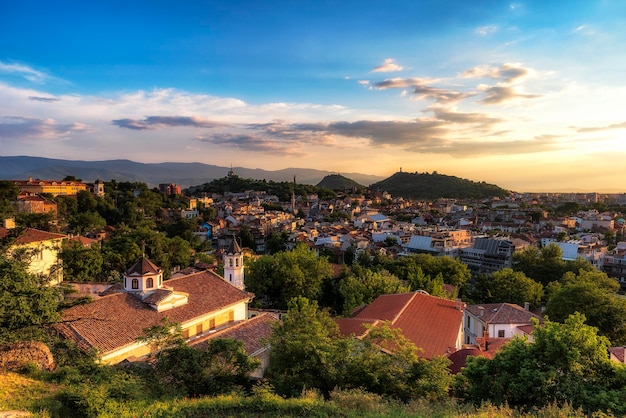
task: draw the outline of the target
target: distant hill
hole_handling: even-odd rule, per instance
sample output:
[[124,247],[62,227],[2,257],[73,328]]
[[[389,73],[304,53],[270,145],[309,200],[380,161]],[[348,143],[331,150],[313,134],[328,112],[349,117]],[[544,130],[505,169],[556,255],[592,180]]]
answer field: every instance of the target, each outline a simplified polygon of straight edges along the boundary
[[398,172],[388,178],[369,186],[370,190],[374,190],[387,191],[393,196],[417,199],[460,198],[488,198],[496,196],[503,197],[508,195],[509,191],[492,184],[488,184],[484,182],[477,182],[452,176],[439,174]]
[[324,177],[321,182],[319,182],[316,186],[333,190],[343,190],[349,188],[364,189],[364,186],[351,179],[339,174],[331,174]]
[[[60,179],[70,175],[80,178],[86,182],[92,182],[99,178],[104,181],[112,180],[123,181],[144,182],[152,187],[162,183],[176,183],[183,188],[208,182],[214,179],[225,177],[230,168],[200,163],[175,163],[171,162],[157,163],[142,163],[126,160],[82,161],[54,159],[26,156],[0,156],[0,179],[26,179],[30,176],[37,179]],[[287,168],[275,171],[234,167],[233,169],[238,176],[244,178],[264,179],[275,181],[292,181],[295,175],[298,183],[315,185],[331,172],[320,170],[301,168]],[[376,176],[357,173],[347,173],[350,177],[363,184],[368,184],[381,180],[381,176]]]

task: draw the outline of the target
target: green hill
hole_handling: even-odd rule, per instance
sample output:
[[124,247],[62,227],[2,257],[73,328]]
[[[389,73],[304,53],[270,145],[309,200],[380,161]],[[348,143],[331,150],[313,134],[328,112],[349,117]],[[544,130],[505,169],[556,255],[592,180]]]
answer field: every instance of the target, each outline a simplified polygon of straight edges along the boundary
[[325,188],[333,190],[344,190],[350,188],[361,189],[366,188],[355,181],[349,178],[343,176],[339,174],[331,174],[324,177],[317,185],[317,187]]
[[388,178],[369,186],[370,190],[374,190],[387,191],[393,196],[417,199],[460,198],[473,198],[477,199],[486,198],[490,198],[496,196],[503,197],[508,195],[510,192],[495,185],[482,182],[477,182],[452,176],[444,175],[435,173],[416,173],[398,172]]

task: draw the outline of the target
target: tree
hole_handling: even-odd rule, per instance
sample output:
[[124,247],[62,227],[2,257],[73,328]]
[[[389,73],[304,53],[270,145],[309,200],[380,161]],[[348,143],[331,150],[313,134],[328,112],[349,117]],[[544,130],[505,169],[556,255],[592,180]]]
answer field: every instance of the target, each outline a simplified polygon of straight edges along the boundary
[[419,358],[419,349],[403,336],[400,329],[391,327],[387,321],[375,326],[369,326],[366,335],[361,339],[350,339],[350,350],[343,376],[342,387],[353,388],[363,388],[371,392],[405,400],[423,397],[431,399],[442,399],[448,396],[449,387],[453,380],[448,369],[449,360],[442,357],[437,357],[431,360]]
[[69,241],[63,245],[60,255],[63,262],[63,272],[65,280],[83,282],[99,281],[101,277],[103,261],[103,257],[98,249],[84,247],[81,243],[74,241]]
[[82,234],[93,230],[102,228],[106,226],[106,220],[96,212],[88,211],[86,212],[81,212],[69,218],[69,225],[75,233]]
[[240,230],[238,236],[240,240],[242,248],[243,247],[252,248],[252,250],[255,246],[255,243],[254,236],[251,231],[249,226],[247,225],[243,225]]
[[513,303],[523,307],[525,302],[529,302],[531,306],[536,307],[540,305],[543,295],[543,286],[528,277],[522,272],[516,272],[509,268],[505,268],[498,271],[476,277],[472,295],[476,303],[491,303],[502,302]]
[[356,307],[371,303],[374,300],[379,296],[385,294],[402,293],[410,291],[399,279],[385,270],[379,272],[364,268],[357,264],[355,264],[352,269],[351,273],[341,279],[337,285],[337,292],[342,301],[340,311],[345,315],[351,313]]
[[47,231],[51,231],[51,224],[54,217],[53,212],[39,213],[33,213],[21,212],[17,214],[16,219],[17,224],[22,227],[32,228]]
[[400,279],[409,281],[412,289],[422,289],[426,290],[433,287],[432,281],[440,274],[445,284],[453,285],[458,288],[462,288],[472,275],[468,267],[459,261],[447,256],[437,257],[427,254],[418,254],[410,257],[403,257],[386,264],[386,268]]
[[277,253],[273,255],[265,255],[251,262],[247,267],[247,273],[245,279],[247,289],[255,294],[259,303],[268,308],[285,309],[292,298],[299,296],[315,300],[321,295],[323,283],[332,277],[332,269],[326,258],[319,258],[305,244],[300,244],[291,251]]
[[19,192],[19,188],[12,181],[6,180],[0,180],[0,217],[4,218],[13,215],[15,211],[12,202],[16,200]]
[[320,390],[327,396],[335,387],[340,380],[341,370],[345,363],[347,340],[340,337],[338,325],[333,321],[327,312],[319,310],[316,302],[303,297],[298,297],[289,301],[288,312],[283,322],[277,326],[269,340],[272,349],[270,353],[270,363],[267,373],[278,393],[289,396],[299,396],[304,388],[316,388]]
[[19,339],[19,330],[33,326],[39,326],[57,321],[59,317],[57,310],[57,303],[59,296],[57,289],[53,287],[47,286],[44,279],[28,272],[24,263],[7,255],[4,251],[0,256],[0,339],[10,338],[11,334]]
[[[626,299],[616,294],[617,289],[608,284],[612,282],[619,287],[616,281],[607,277],[605,273],[582,272],[578,277],[570,273],[565,275],[564,285],[551,296],[547,304],[546,314],[553,320],[563,322],[571,315],[577,312],[584,314],[587,319],[588,325],[598,328],[599,333],[609,339],[613,345],[626,345]],[[602,281],[593,279],[596,277],[603,277],[608,280],[603,286]]]
[[615,405],[614,400],[624,393],[623,365],[613,365],[608,356],[609,341],[604,337],[598,336],[596,328],[585,324],[585,317],[580,314],[573,314],[562,323],[546,321],[543,327],[535,323],[533,335],[534,342],[530,343],[525,339],[517,337],[502,348],[491,361],[483,357],[470,358],[467,366],[462,372],[466,382],[464,397],[471,402],[478,403],[488,401],[498,405],[507,404],[514,407],[539,408],[555,402],[559,405],[568,403],[591,410],[609,410],[620,415],[626,412],[626,406],[621,402]]
[[552,243],[540,249],[534,246],[529,247],[522,251],[514,253],[513,258],[513,269],[522,272],[528,277],[540,283],[546,287],[550,282],[559,280],[563,274],[567,271],[566,264],[562,258],[562,250],[557,244]]

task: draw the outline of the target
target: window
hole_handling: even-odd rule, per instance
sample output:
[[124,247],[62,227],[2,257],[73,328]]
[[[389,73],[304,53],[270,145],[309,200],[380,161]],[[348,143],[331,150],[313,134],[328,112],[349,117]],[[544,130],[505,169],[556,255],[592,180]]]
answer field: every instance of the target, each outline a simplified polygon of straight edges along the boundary
[[189,337],[189,329],[185,329],[184,331],[183,329],[183,337],[184,339],[188,339]]
[[210,318],[209,325],[209,329],[215,329],[215,320],[213,317],[211,320]]
[[158,276],[159,286],[163,285],[162,284],[162,275],[160,275]]
[[138,279],[132,279],[132,289],[138,289],[139,287],[139,283]]
[[229,281],[232,282],[232,274],[229,274]]
[[504,338],[505,336],[505,330],[498,330],[498,338]]
[[233,262],[232,258],[229,258],[229,266],[232,267],[233,266]]
[[154,286],[153,282],[153,278],[148,278],[146,281],[146,288],[153,288]]
[[203,331],[203,324],[201,323],[196,326],[196,334],[198,335],[202,333]]
[[236,258],[235,261],[235,266],[238,267],[239,265],[239,258]]

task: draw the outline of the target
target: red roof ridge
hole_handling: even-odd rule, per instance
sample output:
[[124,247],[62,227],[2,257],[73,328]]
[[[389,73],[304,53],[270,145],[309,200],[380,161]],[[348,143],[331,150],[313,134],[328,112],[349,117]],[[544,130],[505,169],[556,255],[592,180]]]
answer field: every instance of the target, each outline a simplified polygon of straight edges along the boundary
[[422,291],[415,291],[411,297],[400,310],[396,315],[390,322],[390,324],[394,324],[397,320],[397,319],[401,317],[404,312],[407,308],[412,302],[415,298],[418,293],[427,294],[426,292]]

